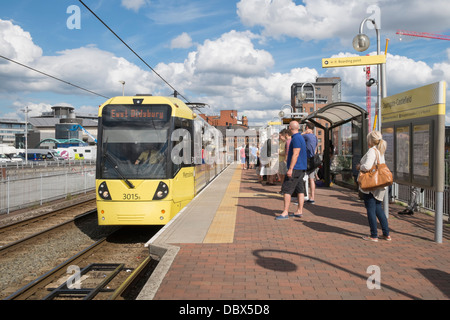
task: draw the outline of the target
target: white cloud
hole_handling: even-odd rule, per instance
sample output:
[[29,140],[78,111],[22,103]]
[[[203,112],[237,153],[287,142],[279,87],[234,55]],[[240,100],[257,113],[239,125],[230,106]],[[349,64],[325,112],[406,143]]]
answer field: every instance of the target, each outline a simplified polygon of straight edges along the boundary
[[[25,115],[23,111],[22,110],[26,108],[23,106],[27,106],[29,111],[28,113],[28,117],[34,117],[39,116],[44,112],[48,112],[52,111],[51,106],[52,108],[52,105],[45,103],[37,103],[31,102],[29,101],[24,103],[22,102],[17,101],[12,104],[17,108],[17,112],[16,115],[20,117],[18,118],[24,119]],[[65,105],[63,104],[57,104],[60,105]]]
[[242,22],[249,27],[262,27],[264,36],[276,38],[287,36],[307,40],[315,40],[354,37],[362,20],[367,17],[372,17],[373,11],[368,10],[370,6],[376,5],[380,8],[381,18],[381,28],[384,33],[388,32],[392,34],[398,29],[415,30],[426,32],[434,32],[448,30],[448,24],[443,26],[442,21],[448,20],[448,12],[450,12],[450,2],[446,0],[431,0],[426,2],[419,0],[304,0],[301,5],[292,0],[241,0],[237,5],[237,12]]
[[[119,81],[126,81],[126,91],[130,94],[153,92],[159,84],[154,74],[149,71],[145,71],[125,59],[106,51],[101,50],[93,46],[60,51],[54,56],[35,55],[30,66],[55,77],[105,96],[114,96],[122,93],[122,87]],[[0,92],[20,91],[25,92],[39,92],[48,91],[63,94],[90,94],[73,87],[20,66],[10,63],[6,64],[2,63],[0,67],[0,79],[2,83]],[[10,51],[18,50],[23,46],[21,41],[12,42]],[[17,56],[17,61],[23,63],[22,57]],[[0,34],[0,43],[3,40]]]
[[148,4],[148,1],[146,0],[122,0],[122,6],[123,6],[128,9],[138,12],[140,9]]
[[358,18],[354,17],[355,13],[364,13],[368,5],[368,1],[344,0],[337,1],[333,0],[306,0],[302,2],[306,5],[298,5],[292,0],[275,0],[271,1],[263,0],[241,0],[237,5],[238,9],[237,13],[244,24],[251,27],[260,26],[264,28],[263,35],[276,38],[284,36],[294,37],[305,40],[317,40],[335,37],[343,32],[348,33],[349,26],[359,26],[360,20],[365,15],[358,15]]
[[[160,63],[154,68],[189,100],[209,103],[212,109],[208,112],[218,113],[220,109],[237,109],[241,115],[246,114],[251,121],[271,120],[285,103],[290,103],[290,88],[293,82],[313,82],[319,75],[317,70],[309,68],[295,68],[283,73],[272,71],[275,64],[273,56],[267,51],[259,48],[261,37],[249,31],[244,32],[230,31],[213,40],[206,40],[189,53],[183,63]],[[171,90],[149,70],[145,70],[123,58],[93,46],[89,46],[61,51],[53,56],[43,56],[41,48],[34,44],[30,34],[11,22],[0,20],[0,44],[0,53],[31,65],[36,68],[88,89],[110,97],[122,94],[122,86],[119,81],[126,81],[125,94],[148,93],[166,95],[171,94]],[[388,54],[387,73],[388,95],[394,94],[440,80],[445,80],[450,84],[450,49],[447,49],[449,60],[431,65],[402,56]],[[0,94],[11,94],[15,93],[19,96],[31,92],[49,92],[61,94],[82,95],[87,93],[22,68],[0,60]],[[323,76],[338,76],[342,78],[343,100],[364,103],[365,91],[365,75],[362,67],[328,69]],[[29,103],[35,112],[50,111],[48,101],[44,103],[35,101]],[[174,39],[173,45],[188,44],[192,41],[187,33]],[[97,107],[86,106],[78,107],[81,112],[95,113]],[[346,52],[335,56],[353,56],[356,54]],[[19,109],[25,105],[22,101],[13,106]],[[274,0],[273,2],[288,3],[287,0]],[[373,77],[376,78],[376,67],[373,67]],[[374,96],[377,88],[373,87]]]
[[193,46],[192,38],[185,32],[182,33],[182,34],[175,38],[171,41],[171,48],[174,49],[180,48],[181,49],[185,49],[189,48]]
[[[15,60],[19,60],[23,63],[28,63],[33,61],[37,57],[42,56],[42,49],[33,43],[32,37],[29,32],[25,32],[22,28],[14,24],[10,21],[0,20],[0,40],[1,38],[0,54],[8,58]],[[4,63],[3,59],[0,64]]]
[[251,41],[257,37],[249,32],[244,32],[230,31],[216,40],[206,40],[203,45],[199,46],[196,57],[196,68],[199,73],[215,73],[239,75],[245,77],[264,75],[266,71],[274,65],[274,61],[272,56],[269,52],[262,50],[257,50]]

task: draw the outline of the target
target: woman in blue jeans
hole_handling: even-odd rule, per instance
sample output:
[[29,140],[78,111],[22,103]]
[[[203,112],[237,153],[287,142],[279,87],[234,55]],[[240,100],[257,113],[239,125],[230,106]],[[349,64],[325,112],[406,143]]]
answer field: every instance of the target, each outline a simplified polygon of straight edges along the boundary
[[[365,191],[360,188],[360,190],[364,196],[364,201],[367,212],[368,220],[370,228],[370,236],[363,237],[364,240],[377,242],[379,238],[389,241],[391,241],[391,238],[389,234],[389,227],[387,219],[383,209],[382,204],[385,194],[386,188],[385,187],[372,191]],[[357,170],[365,172],[365,171],[369,171],[376,162],[379,157],[381,163],[385,163],[385,159],[384,155],[386,150],[387,144],[382,138],[380,131],[373,131],[368,134],[367,139],[369,150],[363,157],[359,165],[357,166]],[[377,229],[377,218],[380,223],[382,229],[383,235],[379,237]]]

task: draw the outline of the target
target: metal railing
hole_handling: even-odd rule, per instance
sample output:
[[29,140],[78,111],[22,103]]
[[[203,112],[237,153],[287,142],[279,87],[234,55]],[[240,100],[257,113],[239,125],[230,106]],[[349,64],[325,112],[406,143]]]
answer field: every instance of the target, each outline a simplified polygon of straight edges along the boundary
[[[425,189],[420,193],[417,201],[418,207],[430,211],[435,212],[436,208],[436,192],[432,190]],[[445,159],[445,179],[444,200],[443,211],[444,215],[449,216],[450,212],[450,159]],[[406,185],[402,185],[398,184],[396,188],[393,189],[393,195],[396,200],[407,203],[410,201],[411,195],[411,187]]]
[[3,168],[0,177],[0,214],[9,214],[11,211],[35,205],[41,205],[45,202],[63,198],[69,198],[74,195],[88,192],[95,189],[95,165],[88,162],[75,163],[55,166],[36,166],[35,164],[26,167],[24,166],[18,170],[14,170],[9,165],[7,169]]

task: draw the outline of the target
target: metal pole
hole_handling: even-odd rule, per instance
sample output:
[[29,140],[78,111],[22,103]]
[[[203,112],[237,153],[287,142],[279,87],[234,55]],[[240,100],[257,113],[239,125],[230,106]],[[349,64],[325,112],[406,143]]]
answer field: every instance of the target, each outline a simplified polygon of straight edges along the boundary
[[[378,65],[379,71],[379,87],[378,85],[379,90],[378,117],[378,126],[380,133],[382,129],[382,114],[381,109],[382,99],[387,98],[386,71],[386,63]],[[384,199],[384,209],[386,217],[389,218],[389,193],[387,189]],[[380,50],[380,46],[381,42],[379,30],[377,28],[378,48],[378,55],[381,54]]]
[[10,212],[10,178],[8,175],[7,180],[7,214],[11,213]]
[[[382,93],[382,89],[384,85],[382,77],[382,69],[380,64],[378,64],[377,67],[378,76],[379,84],[377,87],[377,92],[378,96],[377,100],[378,100],[377,106],[378,114],[378,126],[377,124],[378,131],[381,131],[381,122],[382,124],[381,117],[381,109]],[[381,47],[380,34],[379,29],[376,29],[377,37],[377,54],[379,55],[381,54],[381,50],[380,45]]]
[[[378,78],[377,95],[377,129],[381,132],[382,123],[381,114],[381,108],[382,98],[387,97],[386,82],[386,73],[385,64],[378,64],[377,67]],[[367,18],[362,21],[360,28],[360,34],[363,34],[364,24],[369,21],[372,22],[375,28],[377,37],[377,54],[381,56],[381,38],[380,29],[377,25],[375,20]],[[386,192],[383,202],[384,210],[386,217],[389,218],[389,192]]]
[[435,220],[435,242],[440,244],[442,243],[443,235],[443,192],[438,191],[440,192],[436,192],[436,199]]
[[40,177],[40,204],[42,207],[43,201],[43,176],[41,172]]
[[28,137],[28,113],[29,111],[28,106],[26,106],[25,111],[25,164],[28,165],[28,140],[27,135]]

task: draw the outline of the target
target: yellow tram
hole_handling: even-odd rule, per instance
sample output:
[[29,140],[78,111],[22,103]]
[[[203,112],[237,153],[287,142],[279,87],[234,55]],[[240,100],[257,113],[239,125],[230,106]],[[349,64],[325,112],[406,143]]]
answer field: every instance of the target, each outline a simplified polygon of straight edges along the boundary
[[98,140],[96,180],[98,219],[99,225],[165,225],[185,206],[194,198],[196,194],[212,180],[225,166],[220,148],[220,133],[195,114],[187,105],[177,98],[140,95],[127,97],[115,97],[104,103],[99,109]]

